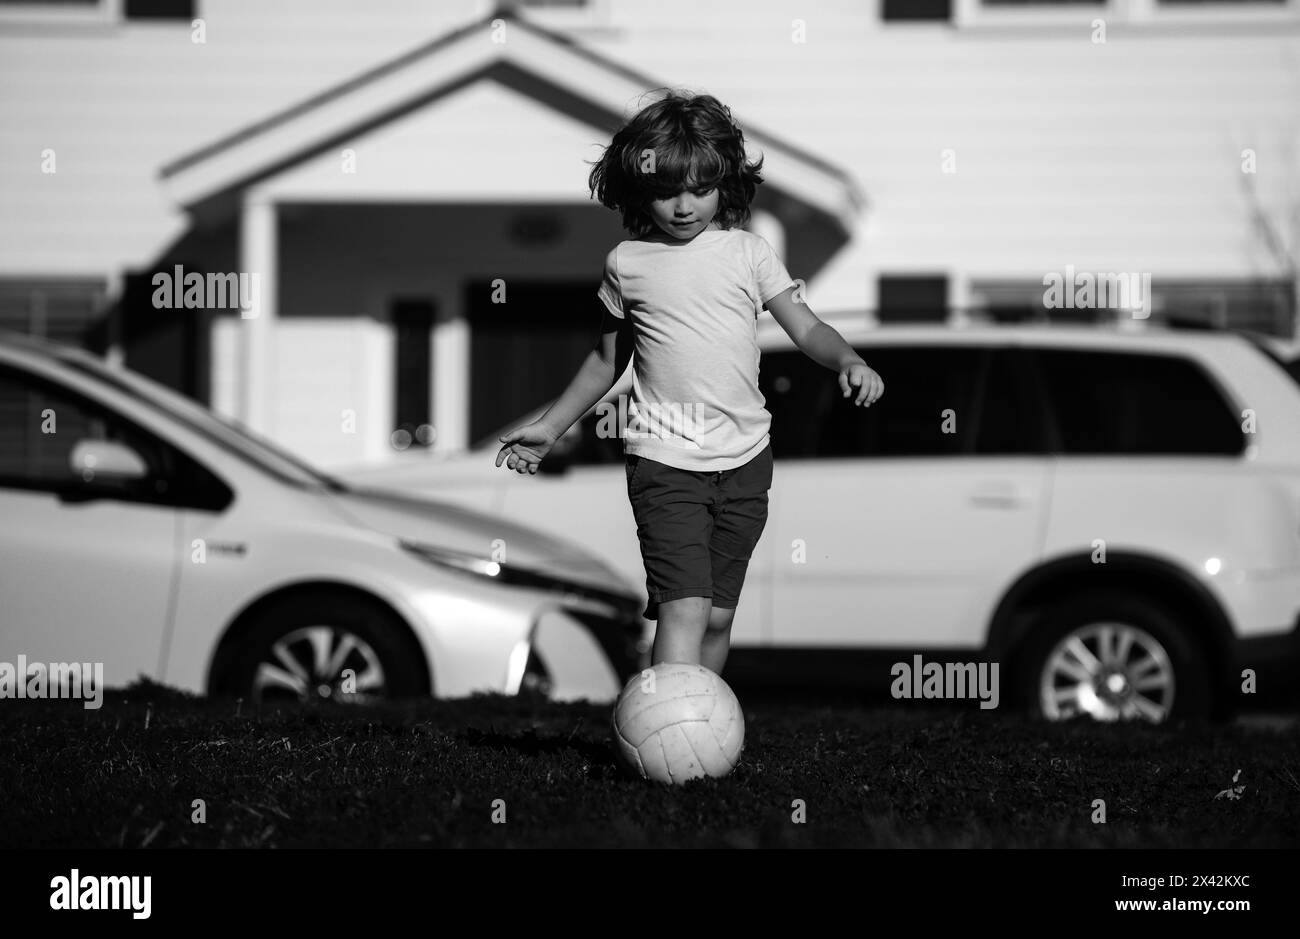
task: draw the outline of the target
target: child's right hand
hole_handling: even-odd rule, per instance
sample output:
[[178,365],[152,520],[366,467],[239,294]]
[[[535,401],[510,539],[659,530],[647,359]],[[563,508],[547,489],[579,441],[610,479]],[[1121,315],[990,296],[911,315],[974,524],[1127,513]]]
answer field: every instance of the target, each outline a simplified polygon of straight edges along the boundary
[[521,474],[536,474],[541,461],[553,447],[558,439],[558,435],[538,421],[515,429],[498,438],[504,443],[496,458],[495,466],[500,467],[505,459],[507,467]]

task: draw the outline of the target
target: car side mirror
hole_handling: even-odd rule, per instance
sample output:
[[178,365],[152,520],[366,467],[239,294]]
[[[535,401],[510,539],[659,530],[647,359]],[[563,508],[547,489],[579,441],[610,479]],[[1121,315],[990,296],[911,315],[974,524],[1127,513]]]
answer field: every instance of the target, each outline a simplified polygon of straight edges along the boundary
[[106,478],[116,481],[136,480],[145,478],[149,472],[148,466],[140,455],[132,448],[121,442],[87,438],[79,440],[73,447],[70,456],[70,469],[78,477],[90,482],[97,478]]

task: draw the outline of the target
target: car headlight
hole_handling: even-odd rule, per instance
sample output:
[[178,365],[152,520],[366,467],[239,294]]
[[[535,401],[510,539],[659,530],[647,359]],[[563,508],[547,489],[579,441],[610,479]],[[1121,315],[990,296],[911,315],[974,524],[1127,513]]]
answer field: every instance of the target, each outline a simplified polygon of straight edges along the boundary
[[505,584],[555,592],[574,600],[592,600],[611,605],[626,613],[639,615],[640,599],[630,594],[599,589],[517,566],[496,561],[477,555],[400,539],[398,544],[405,550],[435,565],[474,575]]
[[399,545],[404,549],[434,564],[493,579],[500,579],[504,564],[472,554],[436,547],[421,543],[399,540]]

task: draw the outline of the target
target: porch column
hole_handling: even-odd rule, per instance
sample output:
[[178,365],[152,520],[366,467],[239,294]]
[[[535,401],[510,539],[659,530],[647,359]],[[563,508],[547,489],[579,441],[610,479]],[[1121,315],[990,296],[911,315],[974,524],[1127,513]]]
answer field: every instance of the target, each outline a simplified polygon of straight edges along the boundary
[[955,271],[950,273],[947,279],[948,291],[946,325],[959,328],[970,326],[974,321],[971,309],[972,301],[969,276],[963,271]]
[[459,450],[470,445],[468,427],[470,399],[470,330],[462,304],[463,284],[457,280],[448,283],[446,289],[440,289],[432,335],[432,411],[436,437],[432,450],[439,452]]
[[121,299],[123,295],[125,279],[121,268],[113,268],[106,277],[107,284],[104,297],[105,319],[107,330],[107,339],[104,357],[108,365],[114,368],[123,368],[125,364],[125,351],[123,339]]
[[[777,216],[765,210],[753,210],[751,214],[750,227],[751,232],[765,239],[772,247],[783,263],[787,263],[786,258],[786,249],[785,226]],[[791,271],[791,276],[798,278],[799,273]]]
[[243,202],[240,223],[240,273],[248,275],[251,297],[241,298],[249,307],[241,310],[243,360],[240,370],[239,420],[251,429],[268,436],[273,436],[272,422],[274,399],[275,336],[278,306],[277,247],[276,240],[277,214],[275,204],[268,198],[249,196]]

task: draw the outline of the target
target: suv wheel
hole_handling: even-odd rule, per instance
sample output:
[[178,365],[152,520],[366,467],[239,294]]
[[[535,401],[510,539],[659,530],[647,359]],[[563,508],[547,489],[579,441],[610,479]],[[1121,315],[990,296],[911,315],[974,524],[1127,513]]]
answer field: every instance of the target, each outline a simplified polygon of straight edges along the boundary
[[1035,623],[1020,660],[1020,691],[1032,714],[1056,721],[1084,715],[1100,721],[1144,720],[1156,723],[1171,719],[1203,718],[1209,711],[1209,685],[1205,655],[1168,609],[1140,595],[1115,591],[1100,591],[1071,596],[1044,610]]
[[417,695],[422,692],[419,669],[423,666],[423,656],[412,653],[402,626],[390,612],[352,596],[322,596],[279,601],[258,612],[234,664],[231,685],[236,693],[264,703],[296,701],[312,702],[333,701],[363,704],[383,699]]

